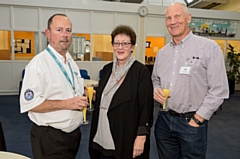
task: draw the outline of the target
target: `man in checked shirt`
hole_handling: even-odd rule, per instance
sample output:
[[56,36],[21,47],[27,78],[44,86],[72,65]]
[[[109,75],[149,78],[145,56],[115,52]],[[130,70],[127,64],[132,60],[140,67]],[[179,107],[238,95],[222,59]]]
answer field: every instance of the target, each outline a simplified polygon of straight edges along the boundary
[[167,99],[166,108],[159,111],[158,117],[155,126],[155,135],[159,157],[161,159],[205,159],[206,155],[207,141],[207,135],[208,121],[212,115],[229,95],[227,78],[224,60],[222,52],[217,43],[212,40],[194,35],[188,26],[191,20],[191,15],[184,3],[175,2],[168,7],[165,14],[167,28],[172,37],[171,41],[163,48],[159,52],[157,55],[153,70],[152,79],[154,87],[154,99],[158,102],[162,104],[166,102],[165,94],[162,89],[167,88],[170,90],[170,97]]

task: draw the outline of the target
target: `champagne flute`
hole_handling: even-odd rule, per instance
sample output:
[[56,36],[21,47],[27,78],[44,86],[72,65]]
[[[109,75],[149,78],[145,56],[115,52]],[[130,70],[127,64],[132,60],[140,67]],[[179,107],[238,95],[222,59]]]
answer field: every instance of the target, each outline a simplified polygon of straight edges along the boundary
[[163,91],[165,95],[166,100],[163,104],[163,105],[162,109],[165,110],[166,109],[166,105],[168,97],[170,93],[170,89],[163,89]]
[[87,107],[84,107],[82,111],[83,115],[83,124],[86,125],[90,123],[87,119]]
[[93,93],[93,89],[94,91],[93,87],[87,87],[88,91],[89,107],[88,111],[93,111],[94,109],[92,107],[92,103]]
[[83,124],[85,125],[89,124],[89,121],[87,119],[87,109],[88,108],[84,107],[82,113],[83,111]]
[[163,91],[165,95],[166,100],[165,101],[162,106],[162,111],[165,111],[166,109],[167,102],[170,92],[170,83],[168,82],[164,85],[163,90]]

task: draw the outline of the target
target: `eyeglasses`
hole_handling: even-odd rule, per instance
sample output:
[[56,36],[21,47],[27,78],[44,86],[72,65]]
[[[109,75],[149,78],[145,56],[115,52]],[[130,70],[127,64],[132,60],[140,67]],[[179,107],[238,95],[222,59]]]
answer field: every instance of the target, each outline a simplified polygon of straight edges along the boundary
[[131,43],[129,42],[121,42],[123,43],[117,42],[113,42],[113,46],[115,47],[119,47],[121,44],[123,48],[127,48]]

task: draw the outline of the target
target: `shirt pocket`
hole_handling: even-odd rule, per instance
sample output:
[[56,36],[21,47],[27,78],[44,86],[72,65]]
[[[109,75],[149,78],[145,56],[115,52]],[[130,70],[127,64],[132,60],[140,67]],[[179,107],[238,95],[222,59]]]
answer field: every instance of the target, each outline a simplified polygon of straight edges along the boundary
[[190,73],[187,75],[190,76],[195,73],[196,73],[196,72],[200,66],[201,64],[201,58],[199,57],[194,57],[187,62],[185,64],[186,67],[190,67]]

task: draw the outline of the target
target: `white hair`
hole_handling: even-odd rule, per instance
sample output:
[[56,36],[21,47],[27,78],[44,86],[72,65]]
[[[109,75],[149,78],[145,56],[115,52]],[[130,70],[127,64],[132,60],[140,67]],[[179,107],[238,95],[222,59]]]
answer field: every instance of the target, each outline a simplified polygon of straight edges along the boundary
[[[186,4],[179,2],[175,2],[173,3],[169,6],[176,5],[181,5],[183,9],[183,10],[186,14],[186,15],[190,14],[190,13],[187,6],[186,5]],[[166,10],[165,11],[165,15],[166,13],[166,12],[168,8],[168,6]]]

